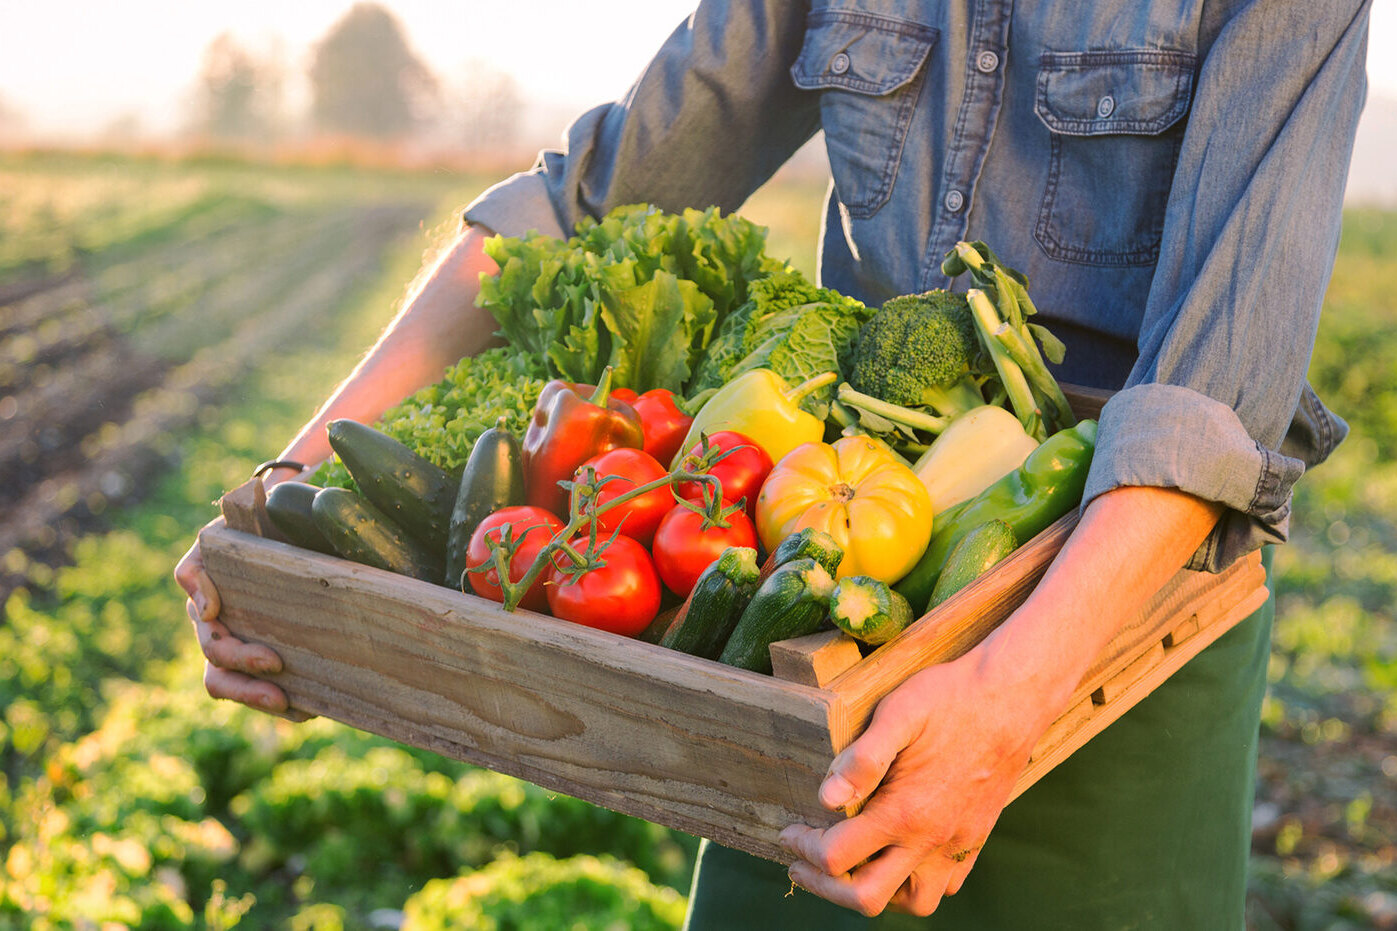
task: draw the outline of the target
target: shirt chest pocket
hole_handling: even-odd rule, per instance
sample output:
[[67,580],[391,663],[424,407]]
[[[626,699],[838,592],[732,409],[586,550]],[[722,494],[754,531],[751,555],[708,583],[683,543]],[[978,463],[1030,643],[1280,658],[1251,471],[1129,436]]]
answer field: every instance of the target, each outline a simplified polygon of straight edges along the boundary
[[820,92],[821,121],[837,197],[852,217],[871,217],[889,198],[924,75],[923,67],[939,35],[933,27],[860,11],[816,10],[809,15],[802,51],[791,70],[793,82],[801,89]]
[[1044,53],[1037,81],[1035,112],[1050,134],[1048,180],[1034,233],[1039,243],[1050,256],[1063,261],[1102,266],[1151,265],[1158,257],[1167,202],[1192,92],[1194,56],[1183,52],[1153,49]]

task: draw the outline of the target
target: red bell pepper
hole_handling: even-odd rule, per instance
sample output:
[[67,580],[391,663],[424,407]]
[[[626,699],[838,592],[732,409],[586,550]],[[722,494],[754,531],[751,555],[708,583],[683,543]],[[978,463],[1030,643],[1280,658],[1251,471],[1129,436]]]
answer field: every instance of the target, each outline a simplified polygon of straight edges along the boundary
[[572,480],[575,470],[589,458],[615,448],[643,448],[644,436],[639,416],[631,405],[613,396],[610,389],[610,372],[608,368],[594,392],[586,393],[589,387],[556,380],[545,385],[536,404],[522,444],[527,503],[565,517],[568,513],[569,492],[557,483]]

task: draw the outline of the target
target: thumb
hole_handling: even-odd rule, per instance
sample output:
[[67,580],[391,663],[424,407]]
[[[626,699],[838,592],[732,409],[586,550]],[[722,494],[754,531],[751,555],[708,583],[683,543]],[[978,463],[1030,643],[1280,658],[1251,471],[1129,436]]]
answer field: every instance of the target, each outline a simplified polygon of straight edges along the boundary
[[899,753],[910,744],[914,732],[912,723],[906,715],[875,713],[868,729],[833,759],[819,792],[820,803],[830,810],[846,809],[859,806],[879,785]]

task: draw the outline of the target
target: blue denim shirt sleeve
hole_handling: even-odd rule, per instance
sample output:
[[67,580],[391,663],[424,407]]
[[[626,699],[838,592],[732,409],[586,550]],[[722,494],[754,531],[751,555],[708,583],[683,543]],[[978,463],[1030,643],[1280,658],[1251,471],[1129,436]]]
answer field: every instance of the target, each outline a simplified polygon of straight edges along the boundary
[[1366,3],[1252,3],[1225,26],[1201,68],[1171,192],[1161,248],[1138,341],[1139,355],[1125,387],[1108,402],[1101,416],[1099,440],[1083,503],[1118,485],[1172,486],[1228,507],[1222,521],[1190,563],[1194,568],[1217,569],[1260,544],[1286,540],[1292,486],[1306,469],[1341,441],[1346,425],[1323,409],[1304,379],[1338,239],[1342,198],[1354,131],[1365,93]]
[[726,212],[735,210],[820,128],[817,101],[794,86],[787,71],[802,43],[805,13],[798,3],[718,1],[702,3],[670,36],[623,99],[587,111],[566,130],[564,149],[544,151],[533,169],[496,185],[466,208],[465,219],[509,236],[531,229],[555,235],[569,233],[584,216],[598,216],[621,204],[649,202],[668,210],[714,205]]

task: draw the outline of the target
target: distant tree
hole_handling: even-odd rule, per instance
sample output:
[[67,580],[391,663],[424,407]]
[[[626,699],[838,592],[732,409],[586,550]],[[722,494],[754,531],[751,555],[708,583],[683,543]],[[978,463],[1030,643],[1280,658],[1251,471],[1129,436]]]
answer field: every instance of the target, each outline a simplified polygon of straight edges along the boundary
[[358,3],[349,10],[316,46],[310,73],[312,99],[311,116],[315,127],[323,131],[382,139],[400,138],[410,134],[434,117],[438,93],[436,78],[411,49],[400,23],[389,11],[374,3]]
[[213,40],[205,51],[195,90],[194,107],[194,127],[196,131],[218,139],[245,139],[264,138],[273,132],[280,116],[282,93],[282,69],[277,63],[256,56],[236,43],[226,32]]

